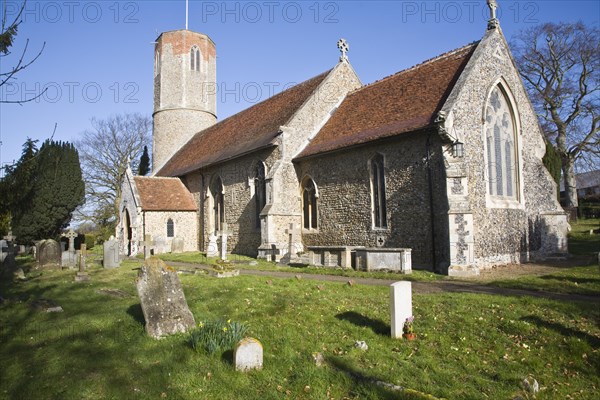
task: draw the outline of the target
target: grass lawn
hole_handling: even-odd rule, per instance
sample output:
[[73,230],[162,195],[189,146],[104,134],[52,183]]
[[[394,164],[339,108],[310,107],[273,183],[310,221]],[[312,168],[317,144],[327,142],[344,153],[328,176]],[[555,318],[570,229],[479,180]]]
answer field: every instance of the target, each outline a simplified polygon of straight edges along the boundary
[[[189,305],[197,322],[209,319],[230,319],[248,324],[250,334],[264,344],[264,370],[244,374],[233,371],[230,352],[209,355],[190,349],[185,334],[154,341],[145,335],[141,310],[134,283],[140,262],[126,260],[118,270],[90,267],[91,282],[74,283],[74,271],[27,271],[28,281],[16,283],[0,282],[0,292],[5,299],[0,305],[0,399],[363,399],[422,399],[424,394],[451,399],[511,399],[518,395],[526,397],[520,386],[522,379],[532,375],[542,387],[537,399],[594,399],[600,389],[600,309],[597,303],[553,301],[534,297],[448,293],[413,296],[417,340],[411,342],[389,338],[389,288],[292,279],[271,279],[249,276],[221,280],[203,275],[180,275]],[[51,299],[65,310],[61,313],[42,313],[31,308],[34,299]],[[412,390],[396,393],[373,382],[384,381]],[[311,354],[321,351],[326,365],[316,367]],[[353,347],[356,340],[365,340],[370,349],[363,351]],[[110,295],[104,289],[120,289],[121,298]],[[19,259],[26,267],[30,259]]]

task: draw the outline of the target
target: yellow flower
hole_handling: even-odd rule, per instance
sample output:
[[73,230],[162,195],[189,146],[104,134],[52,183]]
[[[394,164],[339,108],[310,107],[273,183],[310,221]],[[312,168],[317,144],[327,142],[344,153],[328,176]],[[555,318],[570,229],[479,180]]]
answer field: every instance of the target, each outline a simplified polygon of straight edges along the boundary
[[198,327],[202,328],[204,325],[203,321],[202,323],[201,321],[198,325]]
[[229,325],[231,323],[231,319],[228,319],[227,322]]
[[227,327],[223,327],[223,331],[226,332],[228,330]]

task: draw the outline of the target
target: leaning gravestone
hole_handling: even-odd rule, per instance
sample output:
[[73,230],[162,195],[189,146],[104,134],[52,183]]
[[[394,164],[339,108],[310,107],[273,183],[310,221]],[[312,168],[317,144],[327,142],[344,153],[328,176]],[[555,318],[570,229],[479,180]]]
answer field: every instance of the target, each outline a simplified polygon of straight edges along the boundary
[[45,268],[61,268],[61,252],[59,243],[51,239],[43,241],[40,245],[39,256],[39,263],[40,267]]
[[105,242],[103,246],[103,267],[108,269],[113,268],[119,267],[120,265],[119,247],[118,242],[111,237],[111,239]]
[[184,239],[180,237],[174,237],[171,243],[171,252],[174,253],[182,253],[184,249]]
[[236,346],[234,350],[234,359],[235,369],[241,371],[245,371],[253,369],[262,369],[263,365],[263,348],[261,343],[257,339],[251,338],[243,338]]
[[149,336],[155,338],[186,331],[195,327],[195,320],[187,304],[183,290],[176,271],[168,266],[160,259],[153,257],[145,261],[138,275],[136,285],[144,317],[146,322],[145,329]]

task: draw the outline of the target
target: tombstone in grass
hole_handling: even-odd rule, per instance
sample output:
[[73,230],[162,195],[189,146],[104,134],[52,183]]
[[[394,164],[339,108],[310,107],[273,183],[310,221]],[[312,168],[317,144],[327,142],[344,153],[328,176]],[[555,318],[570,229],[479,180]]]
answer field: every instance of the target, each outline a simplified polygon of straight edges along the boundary
[[75,277],[75,281],[79,282],[88,281],[89,279],[89,275],[85,272],[86,264],[86,244],[81,244],[80,246],[79,257],[79,269]]
[[12,274],[16,266],[15,258],[15,254],[16,250],[14,246],[14,242],[16,238],[10,231],[7,235],[3,237],[3,242],[1,245],[0,251],[2,251],[2,265],[4,269],[7,273]]
[[75,248],[75,239],[78,235],[72,228],[66,233],[60,236],[67,238],[69,242],[67,250],[62,252],[62,267],[77,268],[77,258]]
[[154,250],[153,255],[162,254],[166,252],[166,246],[167,248],[166,239],[164,236],[156,236],[153,241],[153,248]]
[[412,316],[412,285],[410,281],[399,281],[390,285],[390,302],[391,324],[391,338],[398,338],[402,337],[404,323],[406,319]]
[[143,242],[140,242],[140,246],[144,246],[144,259],[149,259],[152,255],[154,247],[154,243],[151,235],[145,235],[144,240]]
[[209,242],[208,244],[206,256],[209,257],[215,257],[219,255],[219,252],[217,242],[217,237],[215,234],[211,234],[210,236],[209,234]]
[[239,371],[246,371],[255,369],[259,370],[263,368],[263,348],[261,343],[257,339],[251,338],[243,338],[236,346],[234,350],[234,361],[235,369]]
[[231,233],[228,229],[228,227],[227,223],[223,223],[223,230],[219,232],[220,238],[221,236],[221,241],[220,256],[221,260],[227,260],[227,248],[228,236],[232,234]]
[[290,227],[284,231],[288,236],[288,251],[286,255],[281,259],[280,263],[284,264],[297,263],[301,262],[300,258],[297,255],[297,253],[302,251],[301,245],[298,239],[300,236],[300,231],[296,225],[292,223],[288,226]]
[[44,240],[40,245],[39,254],[39,263],[40,267],[45,268],[61,268],[61,251],[59,243],[52,239]]
[[120,265],[119,246],[117,242],[112,235],[109,240],[104,242],[103,249],[103,267],[109,269],[119,267]]
[[136,285],[145,321],[145,328],[148,335],[154,338],[158,338],[168,335],[187,331],[195,327],[195,320],[187,304],[183,290],[176,271],[172,268],[167,266],[162,260],[153,257],[145,261],[138,274]]
[[45,240],[34,241],[34,248],[33,255],[36,260],[36,261],[39,265],[40,262],[40,258],[39,260],[41,247],[42,244]]
[[174,253],[182,253],[184,249],[184,239],[180,237],[175,237],[172,239],[171,246],[171,252]]

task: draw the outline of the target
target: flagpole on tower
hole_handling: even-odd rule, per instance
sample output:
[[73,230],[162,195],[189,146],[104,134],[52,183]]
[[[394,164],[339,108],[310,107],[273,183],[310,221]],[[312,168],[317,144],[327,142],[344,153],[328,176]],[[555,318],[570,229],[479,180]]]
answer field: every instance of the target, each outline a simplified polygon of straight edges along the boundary
[[185,29],[188,30],[188,0],[186,0],[186,20]]

